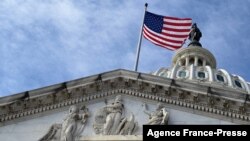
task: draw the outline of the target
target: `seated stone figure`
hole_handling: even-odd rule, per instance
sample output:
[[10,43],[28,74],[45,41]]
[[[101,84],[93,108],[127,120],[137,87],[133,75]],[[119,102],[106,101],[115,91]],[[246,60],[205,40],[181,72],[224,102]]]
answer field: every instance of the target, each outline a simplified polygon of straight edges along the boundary
[[89,114],[87,108],[83,107],[79,110],[79,108],[75,106],[71,106],[69,110],[69,114],[64,119],[62,124],[53,124],[50,128],[46,135],[45,135],[38,141],[75,141],[76,138],[80,136],[81,132],[82,133],[85,126],[86,121]]
[[131,135],[136,130],[137,126],[137,122],[134,121],[134,115],[131,113],[129,117],[125,117],[124,108],[124,106],[122,102],[121,95],[117,95],[114,101],[113,102],[108,104],[97,111],[95,115],[95,121],[93,125],[93,127],[95,131],[96,134],[109,135]]
[[168,113],[162,103],[158,103],[155,111],[151,112],[147,110],[147,109],[145,102],[142,106],[144,107],[144,111],[148,116],[149,114],[149,120],[147,124],[150,125],[167,125],[168,123],[169,114]]
[[122,117],[123,109],[123,105],[121,101],[121,96],[118,96],[116,97],[114,102],[110,104],[105,106],[106,110],[107,110],[107,114],[106,121],[104,125],[104,134],[108,135],[109,134],[116,134],[117,130],[118,127]]

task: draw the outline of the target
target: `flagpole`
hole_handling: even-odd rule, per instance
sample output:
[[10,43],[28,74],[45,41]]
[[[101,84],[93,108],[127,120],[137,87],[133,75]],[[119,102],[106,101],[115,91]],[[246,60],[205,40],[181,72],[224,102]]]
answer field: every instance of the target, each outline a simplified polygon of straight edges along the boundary
[[135,61],[134,71],[137,71],[138,67],[139,58],[141,46],[142,36],[144,22],[145,16],[147,9],[148,4],[146,2],[145,4],[145,9],[143,18],[143,22],[141,27],[140,36],[139,34],[139,39],[137,47],[136,62]]

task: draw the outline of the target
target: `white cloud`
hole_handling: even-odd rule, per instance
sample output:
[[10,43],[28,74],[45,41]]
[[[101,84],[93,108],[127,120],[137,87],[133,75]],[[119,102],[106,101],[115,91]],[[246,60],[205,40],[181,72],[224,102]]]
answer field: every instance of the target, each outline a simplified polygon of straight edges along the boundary
[[[88,1],[64,0],[55,1],[45,0],[5,0],[0,2],[0,53],[1,57],[0,62],[1,66],[0,71],[0,95],[6,95],[54,84],[115,69],[122,68],[133,70],[138,36],[142,20],[144,1],[136,1],[131,0],[125,1],[108,0],[96,1],[86,0]],[[172,0],[168,1],[161,1],[150,0],[148,10],[157,13],[171,16],[192,17],[197,23],[203,33],[202,44],[214,53],[220,66],[225,67],[234,73],[240,72],[249,81],[250,77],[247,73],[247,68],[238,63],[242,60],[249,60],[248,47],[250,43],[248,39],[249,35],[244,30],[249,31],[250,27],[246,27],[250,20],[244,17],[249,16],[249,2],[224,1],[220,2],[215,1],[209,2],[192,0],[188,2]],[[172,56],[173,52],[158,47],[144,40],[140,59],[139,70],[143,72],[149,72],[157,69],[161,67],[166,67],[170,66]],[[240,42],[241,48],[236,48],[238,42]],[[241,56],[237,55],[238,52],[245,54]],[[228,58],[234,57],[229,63]],[[246,61],[248,67],[250,61]],[[240,20],[243,16],[245,20]],[[242,29],[243,25],[246,29]]]
[[[120,51],[127,51],[131,43],[127,41],[131,34],[127,27],[133,24],[137,16],[136,9],[126,10],[126,8],[132,7],[133,3],[127,3],[116,8],[112,3],[101,2],[98,4],[85,1],[81,3],[70,1],[57,1],[53,2],[49,1],[29,1],[18,3],[14,1],[6,1],[1,4],[1,8],[3,12],[0,16],[6,20],[0,23],[2,25],[1,28],[7,36],[1,36],[1,42],[5,43],[1,50],[4,55],[3,66],[0,73],[5,78],[0,81],[5,87],[0,90],[2,96],[6,93],[14,93],[25,90],[61,82],[71,79],[94,74],[121,67],[119,60],[124,60],[123,56],[120,55]],[[128,52],[124,52],[125,57]],[[120,8],[125,5],[124,9]]]

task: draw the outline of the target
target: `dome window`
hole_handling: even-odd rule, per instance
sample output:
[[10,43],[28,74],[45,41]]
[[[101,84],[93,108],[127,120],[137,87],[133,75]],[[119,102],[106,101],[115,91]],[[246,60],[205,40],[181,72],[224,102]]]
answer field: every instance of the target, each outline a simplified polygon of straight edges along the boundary
[[225,78],[221,75],[216,75],[217,80],[221,82],[225,82],[224,79]]
[[164,76],[164,73],[162,72],[158,75],[160,76]]
[[237,80],[235,80],[235,84],[237,87],[242,88],[242,87],[241,83]]
[[205,77],[205,73],[200,71],[199,73],[198,71],[198,77],[204,79]]
[[185,78],[186,76],[186,71],[182,70],[180,72],[179,70],[178,76],[181,78]]

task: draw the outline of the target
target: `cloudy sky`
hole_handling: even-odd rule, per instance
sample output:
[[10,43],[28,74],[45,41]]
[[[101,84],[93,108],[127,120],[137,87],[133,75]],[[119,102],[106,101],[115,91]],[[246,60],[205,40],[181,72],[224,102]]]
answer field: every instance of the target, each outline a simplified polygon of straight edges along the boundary
[[[217,60],[218,68],[223,68],[234,74],[238,74],[250,82],[250,75],[249,71],[250,65],[250,0],[190,0],[186,1],[182,0],[154,0],[142,1],[128,0],[124,1],[116,0],[85,0],[81,1],[77,0],[1,0],[0,5],[0,83],[0,96],[4,96],[38,88],[108,71],[121,68],[129,70],[133,70],[135,59],[136,47],[143,15],[144,5],[145,1],[149,3],[148,11],[167,16],[184,17],[191,17],[198,25],[203,34],[201,41],[202,45],[213,53]],[[171,59],[174,52],[158,47],[143,39],[140,62],[138,71],[147,73],[158,69],[162,67],[167,67],[171,65]]]

